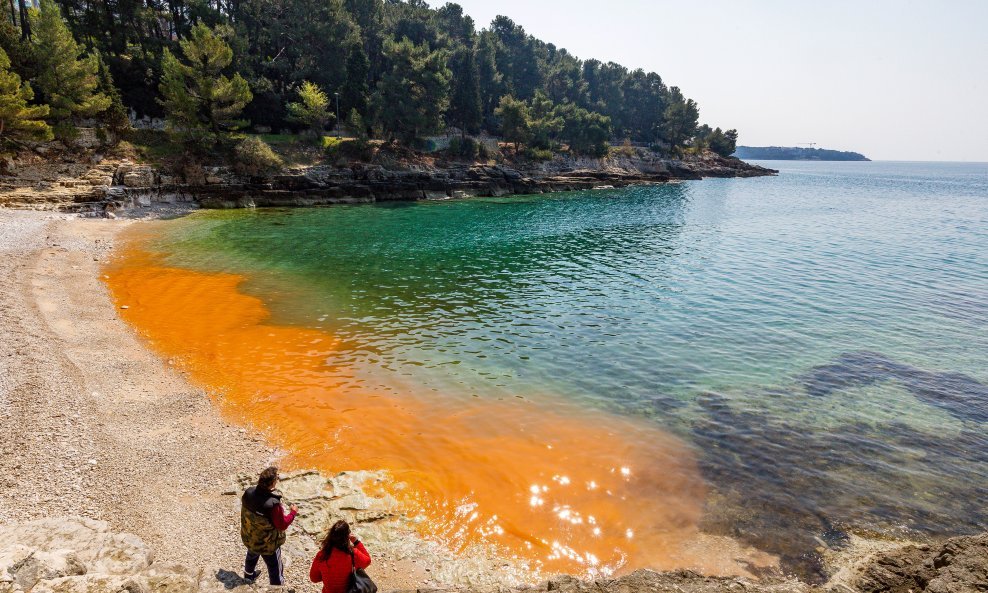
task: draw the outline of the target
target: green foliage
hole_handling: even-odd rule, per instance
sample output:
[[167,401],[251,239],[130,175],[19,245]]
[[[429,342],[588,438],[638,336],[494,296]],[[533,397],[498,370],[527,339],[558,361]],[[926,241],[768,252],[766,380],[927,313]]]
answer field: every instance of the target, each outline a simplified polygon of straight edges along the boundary
[[320,135],[330,121],[335,117],[331,112],[331,107],[328,95],[315,84],[305,80],[299,90],[300,101],[289,103],[287,107],[290,121],[305,126],[313,135]]
[[185,60],[181,61],[166,49],[162,61],[163,74],[160,89],[162,97],[160,101],[167,113],[170,130],[190,142],[214,144],[226,134],[243,126],[245,122],[237,119],[243,109],[253,98],[246,81],[238,73],[229,78],[221,73],[232,63],[233,53],[229,45],[212,30],[200,23],[193,28],[190,36],[179,43]]
[[277,171],[283,164],[282,159],[272,150],[270,146],[261,139],[255,136],[248,136],[234,145],[234,169],[239,173],[255,177],[262,177]]
[[502,134],[507,141],[514,143],[516,152],[521,144],[526,142],[530,139],[531,116],[528,105],[524,102],[509,95],[502,97],[499,105],[495,112],[500,121]]
[[691,99],[685,99],[677,87],[671,87],[669,103],[663,114],[662,132],[666,141],[674,147],[683,147],[696,134],[699,112],[696,103]]
[[353,160],[357,161],[368,162],[372,160],[374,156],[374,147],[369,140],[365,138],[345,139],[340,139],[332,138],[333,142],[327,144],[324,153],[326,158],[330,160],[347,161]]
[[611,135],[611,125],[610,118],[604,115],[584,109],[572,104],[567,104],[560,107],[558,111],[564,122],[562,135],[568,143],[571,151],[577,154],[586,156],[599,157],[605,156],[608,152],[608,141]]
[[447,152],[452,156],[470,160],[476,159],[480,153],[480,144],[470,137],[457,137],[450,140],[450,145]]
[[531,116],[529,130],[531,138],[530,142],[532,147],[542,149],[550,149],[554,147],[554,142],[563,131],[565,122],[558,109],[544,93],[538,91],[529,103]]
[[52,130],[44,120],[49,113],[49,106],[41,105],[31,106],[27,104],[33,99],[34,94],[29,84],[21,81],[20,77],[10,70],[10,61],[6,53],[0,48],[0,143],[6,144],[32,140],[43,141],[52,139]]
[[448,120],[461,129],[464,136],[468,133],[478,133],[482,120],[482,110],[478,64],[474,50],[465,46],[459,46],[450,58],[450,66],[453,82]]
[[630,139],[625,139],[621,146],[617,147],[610,147],[610,155],[615,156],[619,156],[628,158],[636,156],[637,153],[635,149],[632,145]]
[[53,0],[42,0],[33,35],[38,63],[38,73],[36,84],[44,102],[50,106],[50,118],[58,122],[66,122],[80,118],[95,116],[111,107],[112,99],[98,88],[100,84],[98,57],[94,54],[86,54],[73,37],[61,14],[60,6]]
[[120,92],[114,83],[109,69],[101,55],[97,53],[98,77],[99,82],[98,87],[99,91],[107,96],[110,101],[109,107],[99,116],[106,128],[119,134],[131,128],[128,112],[122,101]]
[[427,44],[415,44],[407,36],[400,41],[385,40],[384,52],[387,62],[391,65],[378,84],[374,100],[377,122],[386,136],[410,143],[420,136],[437,131],[449,103],[450,72],[446,65],[447,55],[445,51],[431,51]]
[[722,131],[720,127],[713,129],[705,124],[696,128],[695,134],[690,144],[688,151],[694,154],[700,155],[704,154],[708,150],[725,157],[730,156],[735,152],[737,140],[737,130]]
[[736,149],[738,135],[737,130],[732,129],[725,132],[718,127],[713,130],[707,137],[706,141],[710,150],[721,156],[727,157],[733,154]]
[[363,140],[367,140],[369,136],[367,127],[364,119],[356,109],[351,109],[346,121],[346,126],[349,132],[358,139]]
[[534,161],[543,162],[549,161],[554,158],[555,154],[552,150],[529,147],[525,149],[524,154],[527,158]]
[[[129,108],[141,115],[168,116],[172,132],[204,148],[245,123],[277,131],[298,127],[321,128],[322,109],[304,114],[291,107],[307,103],[298,93],[306,81],[328,92],[328,113],[336,114],[335,92],[339,92],[339,114],[360,113],[367,121],[347,127],[359,136],[377,133],[408,143],[454,125],[467,135],[500,130],[504,118],[498,114],[504,97],[527,103],[530,119],[513,123],[510,141],[546,150],[568,143],[574,151],[592,155],[601,152],[603,132],[656,146],[665,152],[704,147],[725,151],[731,138],[697,133],[698,108],[675,87],[669,88],[658,74],[594,60],[581,60],[561,48],[535,38],[506,16],[497,17],[487,29],[479,30],[458,4],[448,4],[434,10],[421,0],[239,0],[225,3],[196,0],[170,0],[166,2],[80,2],[76,0],[45,0],[35,21],[16,18],[28,12],[28,0],[2,5],[9,16],[0,20],[0,41],[21,80],[31,80],[42,102],[52,101],[51,118],[71,123],[102,110],[100,117],[108,127],[120,125]],[[44,64],[49,72],[68,70],[83,84],[42,83]],[[587,123],[591,129],[580,132],[572,121]],[[77,43],[83,43],[93,51],[85,55]]]

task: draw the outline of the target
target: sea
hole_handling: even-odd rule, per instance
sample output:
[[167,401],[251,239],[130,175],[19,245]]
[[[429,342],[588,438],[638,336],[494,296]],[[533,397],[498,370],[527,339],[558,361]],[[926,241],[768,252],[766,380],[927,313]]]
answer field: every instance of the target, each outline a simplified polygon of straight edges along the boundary
[[988,163],[775,161],[757,163],[780,170],[775,177],[706,180],[556,194],[289,209],[203,211],[175,220],[141,226],[106,275],[114,296],[149,343],[211,388],[218,406],[287,451],[296,465],[334,471],[384,468],[394,476],[393,490],[429,534],[463,550],[482,542],[549,569],[613,573],[640,567],[702,567],[705,555],[680,543],[704,535],[725,536],[777,558],[784,570],[811,580],[822,578],[821,550],[845,547],[852,536],[916,540],[985,531],[988,521]]

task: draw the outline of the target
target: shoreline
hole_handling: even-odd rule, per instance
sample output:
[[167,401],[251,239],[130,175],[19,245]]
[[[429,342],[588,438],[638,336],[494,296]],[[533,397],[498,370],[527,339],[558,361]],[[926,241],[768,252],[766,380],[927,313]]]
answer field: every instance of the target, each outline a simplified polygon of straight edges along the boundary
[[[239,533],[239,493],[230,490],[240,476],[252,476],[268,465],[278,464],[284,455],[261,438],[224,419],[206,392],[149,349],[133,329],[118,315],[100,273],[123,229],[142,222],[83,218],[73,215],[0,209],[0,274],[5,278],[0,294],[0,440],[6,444],[0,452],[0,526],[59,516],[79,516],[107,522],[111,531],[135,534],[153,549],[155,561],[191,565],[208,572],[241,572],[244,552]],[[412,563],[377,555],[375,559],[384,569],[377,578],[386,588],[416,588],[415,578],[424,573]],[[286,578],[300,591],[319,590],[308,581],[309,547],[286,548]],[[310,539],[298,528],[293,528],[288,541]]]
[[[0,271],[7,280],[0,291],[0,397],[1,437],[8,446],[0,453],[0,488],[5,504],[0,509],[0,531],[30,520],[75,515],[108,522],[110,531],[136,534],[154,550],[155,563],[181,563],[199,570],[199,582],[235,587],[243,552],[238,533],[238,481],[282,457],[283,452],[224,419],[205,391],[193,386],[185,376],[149,349],[133,328],[120,318],[100,274],[123,230],[141,222],[86,219],[70,215],[0,209]],[[377,535],[382,538],[409,537],[372,550],[375,560],[372,576],[383,590],[435,589],[480,591],[520,586],[522,582],[476,579],[479,558],[468,558],[459,565],[451,552],[394,531]],[[794,592],[849,589],[840,584],[860,573],[861,558],[899,548],[906,542],[859,541],[848,551],[829,559],[840,581],[825,589],[771,576],[759,582],[729,577],[702,577],[692,572],[659,573],[639,571],[608,583],[621,591],[654,589],[657,582],[673,590],[709,592],[735,590]],[[318,489],[327,478],[303,471],[288,480],[287,493],[321,514],[334,506],[376,525],[389,511],[372,500],[364,509],[347,506]],[[319,520],[311,515],[292,530],[287,548],[286,579],[296,591],[319,590],[307,581],[308,557]],[[373,472],[336,475],[333,488],[351,488],[356,476],[377,479]],[[547,585],[550,589],[584,591],[571,576]],[[438,580],[430,565],[447,568]]]

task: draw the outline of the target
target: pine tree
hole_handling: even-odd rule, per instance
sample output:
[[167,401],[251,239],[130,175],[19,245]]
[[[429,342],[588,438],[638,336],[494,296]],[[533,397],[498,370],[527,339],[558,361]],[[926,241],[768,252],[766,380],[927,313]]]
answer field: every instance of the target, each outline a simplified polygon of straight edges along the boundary
[[6,53],[0,48],[0,142],[4,143],[28,140],[49,140],[53,137],[51,129],[43,119],[49,114],[49,107],[45,105],[28,106],[28,102],[33,99],[34,94],[29,84],[21,81],[20,77],[10,70],[10,61]]
[[323,132],[327,123],[335,117],[330,113],[331,106],[327,94],[315,84],[309,81],[304,81],[299,90],[300,102],[292,102],[287,105],[289,121],[305,126],[311,133],[318,136]]
[[54,0],[42,0],[40,13],[33,34],[39,65],[39,71],[36,82],[43,99],[50,107],[50,118],[58,122],[70,122],[78,118],[95,116],[111,106],[111,98],[99,91],[98,58],[93,54],[84,54],[84,50],[75,41]]
[[162,97],[159,101],[166,111],[170,130],[191,142],[203,142],[214,144],[228,132],[241,128],[245,123],[237,118],[253,97],[247,83],[238,73],[229,78],[221,73],[232,63],[233,53],[229,45],[213,31],[200,22],[192,30],[189,36],[179,43],[185,60],[181,61],[166,49],[162,59],[162,77],[159,89]]
[[450,66],[453,76],[453,81],[448,119],[453,124],[460,127],[462,135],[478,132],[482,121],[482,110],[479,81],[479,72],[474,49],[460,45],[454,52],[450,60]]
[[114,83],[111,73],[101,54],[96,53],[98,69],[99,90],[110,98],[110,106],[101,114],[101,119],[109,130],[118,133],[130,128],[130,120],[128,112],[122,101],[120,92]]
[[385,40],[384,53],[391,68],[384,75],[378,85],[374,103],[378,121],[385,134],[410,142],[421,135],[430,133],[438,129],[449,102],[450,71],[446,66],[446,53],[442,51],[430,51],[428,44],[415,44],[406,37],[399,42]]
[[516,152],[518,151],[520,144],[528,141],[530,135],[531,117],[529,109],[525,102],[507,95],[502,97],[499,106],[494,112],[501,122],[502,133],[506,141],[514,143]]
[[662,131],[664,137],[674,150],[685,146],[687,142],[694,136],[698,125],[699,110],[694,100],[685,98],[678,87],[672,87],[669,91],[669,102],[663,114]]

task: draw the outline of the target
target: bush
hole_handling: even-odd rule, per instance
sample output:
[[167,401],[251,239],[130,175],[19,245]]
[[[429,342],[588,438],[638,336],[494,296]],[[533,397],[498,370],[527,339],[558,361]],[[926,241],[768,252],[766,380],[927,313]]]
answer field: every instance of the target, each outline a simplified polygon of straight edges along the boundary
[[554,154],[552,150],[533,148],[530,147],[524,150],[524,156],[534,161],[549,161],[554,158]]
[[620,147],[610,147],[610,154],[614,156],[633,157],[637,154],[635,149],[631,144],[630,140],[626,139]]
[[330,160],[337,160],[342,159],[368,162],[372,160],[374,156],[374,147],[369,140],[365,138],[361,138],[341,140],[331,137],[329,141],[324,140],[325,150],[325,157]]
[[479,145],[474,139],[469,137],[463,138],[455,137],[451,141],[447,152],[451,155],[470,160],[476,159],[479,155]]
[[236,144],[234,148],[234,170],[242,174],[257,177],[269,175],[283,165],[282,159],[272,150],[270,146],[261,139],[254,136],[248,136]]

